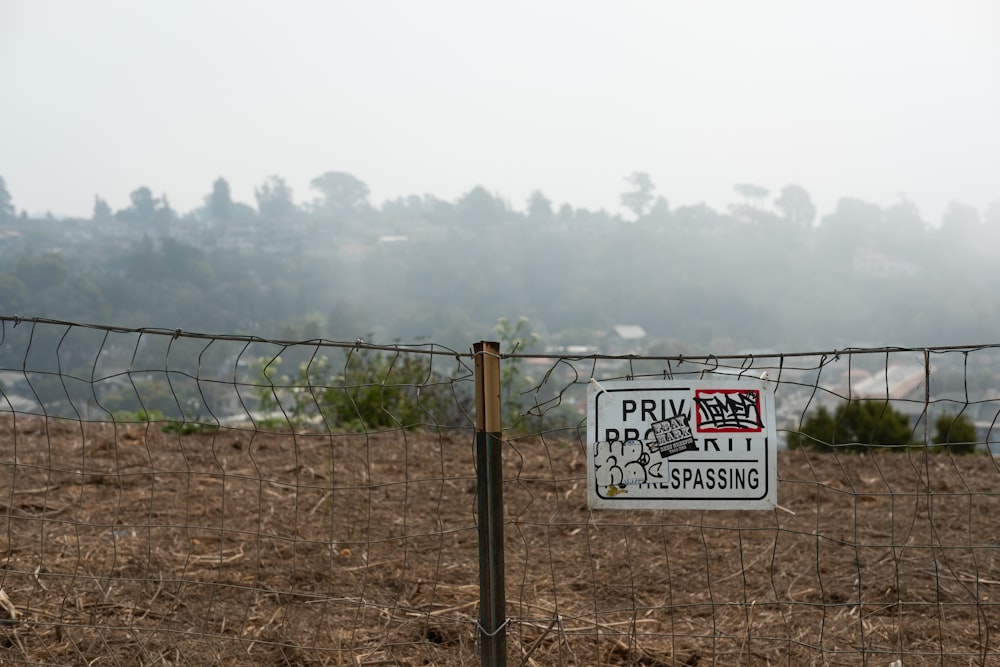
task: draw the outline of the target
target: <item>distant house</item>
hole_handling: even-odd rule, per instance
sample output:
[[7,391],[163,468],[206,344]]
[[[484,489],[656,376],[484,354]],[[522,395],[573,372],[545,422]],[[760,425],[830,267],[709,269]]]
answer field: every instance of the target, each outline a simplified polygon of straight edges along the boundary
[[0,412],[4,412],[9,411],[17,413],[32,414],[38,414],[42,412],[41,408],[36,400],[17,394],[12,394],[0,393]]
[[348,238],[341,241],[335,250],[337,257],[341,262],[354,264],[359,263],[371,253],[372,246],[361,239],[355,238]]
[[890,364],[887,368],[872,375],[852,379],[851,390],[852,394],[855,398],[866,399],[898,400],[910,398],[919,399],[923,397],[925,379],[927,372],[923,366],[918,364]]
[[891,278],[896,277],[907,278],[914,277],[917,273],[917,268],[915,264],[891,257],[879,251],[869,248],[860,248],[853,254],[852,267],[856,273],[881,278]]
[[609,345],[611,354],[636,354],[640,352],[644,341],[647,335],[644,329],[640,325],[628,324],[615,325],[609,338]]
[[24,373],[16,371],[0,371],[0,412],[12,411],[16,412],[31,413],[39,411],[40,407],[36,400],[25,395],[32,392]]
[[893,408],[918,420],[925,409],[924,402],[928,372],[922,365],[905,363],[895,364],[873,374],[869,374],[859,371],[850,378],[851,397],[856,400],[861,399],[891,402]]

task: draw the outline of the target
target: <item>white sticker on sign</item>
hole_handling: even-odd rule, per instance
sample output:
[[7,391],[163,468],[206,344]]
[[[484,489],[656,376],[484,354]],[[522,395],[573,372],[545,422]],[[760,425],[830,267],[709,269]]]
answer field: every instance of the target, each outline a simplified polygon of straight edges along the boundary
[[588,435],[588,505],[595,509],[773,509],[777,501],[777,436],[775,424],[773,383],[748,378],[736,380],[605,381],[591,384],[588,393],[587,431]]

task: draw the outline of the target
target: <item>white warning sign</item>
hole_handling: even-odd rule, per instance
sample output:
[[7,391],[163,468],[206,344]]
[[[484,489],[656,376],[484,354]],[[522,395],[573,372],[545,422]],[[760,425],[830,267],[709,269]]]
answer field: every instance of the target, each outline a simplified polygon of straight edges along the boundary
[[773,385],[763,380],[743,378],[736,380],[704,380],[620,381],[592,382],[588,393],[588,503],[591,508],[648,509],[773,509],[777,501],[777,464]]

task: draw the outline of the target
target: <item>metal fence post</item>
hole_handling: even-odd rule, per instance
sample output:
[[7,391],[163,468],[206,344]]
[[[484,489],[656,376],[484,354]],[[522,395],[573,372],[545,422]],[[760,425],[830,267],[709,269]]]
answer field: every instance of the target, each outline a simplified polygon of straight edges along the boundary
[[480,342],[475,344],[476,406],[476,451],[480,592],[480,609],[479,632],[482,666],[504,667],[506,663],[506,625],[504,565],[503,496],[500,358],[500,346],[498,342]]

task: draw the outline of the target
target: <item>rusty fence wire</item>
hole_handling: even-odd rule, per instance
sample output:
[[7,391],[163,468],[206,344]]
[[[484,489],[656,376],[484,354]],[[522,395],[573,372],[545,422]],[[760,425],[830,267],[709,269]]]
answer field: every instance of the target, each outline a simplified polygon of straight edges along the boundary
[[[0,317],[0,663],[31,665],[478,665],[479,606],[473,353],[429,345],[374,345],[359,341],[286,341]],[[1000,665],[1000,472],[994,460],[1000,404],[1000,345],[662,357],[511,353],[502,358],[507,663],[522,665]],[[586,402],[589,380],[708,378],[766,377],[773,384],[780,437],[778,507],[772,511],[588,510]]]

